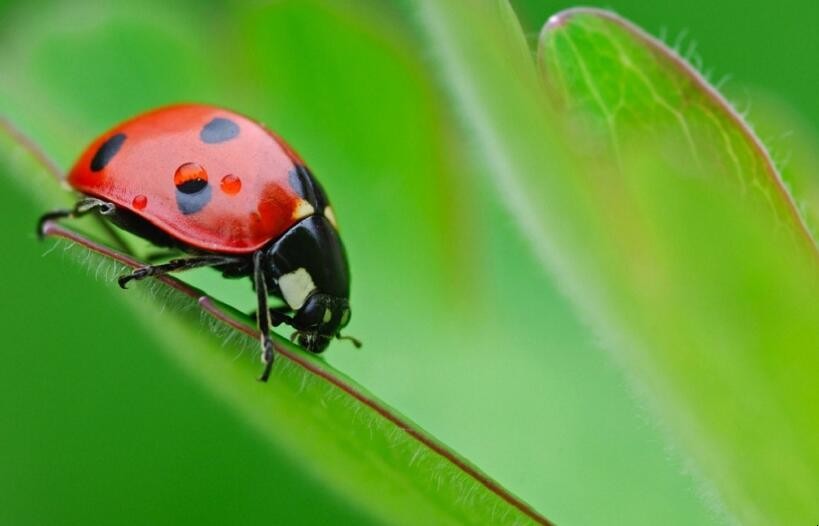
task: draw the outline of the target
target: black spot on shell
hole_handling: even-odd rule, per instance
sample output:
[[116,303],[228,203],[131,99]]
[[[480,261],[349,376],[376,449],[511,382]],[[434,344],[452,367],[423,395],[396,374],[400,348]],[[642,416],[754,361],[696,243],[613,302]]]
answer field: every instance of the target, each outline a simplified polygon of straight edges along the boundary
[[239,135],[239,126],[234,122],[225,118],[218,117],[213,119],[204,126],[200,133],[200,138],[204,143],[212,144],[224,142],[234,138]]
[[289,183],[292,189],[303,199],[312,205],[315,210],[322,212],[329,202],[323,189],[307,167],[302,165],[298,165],[289,172]]
[[112,159],[119,151],[126,139],[126,135],[123,133],[118,133],[105,141],[99,148],[94,155],[90,164],[90,168],[93,172],[97,172],[105,168]]
[[[185,183],[177,187],[176,198],[177,205],[180,211],[185,215],[189,215],[197,212],[201,210],[210,202],[212,195],[211,187],[206,181],[198,180],[193,180]],[[197,191],[188,194],[181,189],[190,183],[198,183],[202,184]]]

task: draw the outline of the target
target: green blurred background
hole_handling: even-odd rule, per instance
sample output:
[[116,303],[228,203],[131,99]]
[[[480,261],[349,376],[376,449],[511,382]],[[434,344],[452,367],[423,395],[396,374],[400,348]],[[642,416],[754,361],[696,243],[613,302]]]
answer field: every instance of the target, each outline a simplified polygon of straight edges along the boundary
[[[560,524],[721,524],[721,511],[645,413],[620,372],[538,266],[509,218],[470,162],[473,157],[439,84],[433,51],[421,48],[411,2],[146,2],[101,6],[94,2],[5,2],[0,5],[0,112],[29,134],[65,169],[92,138],[123,118],[167,102],[200,101],[229,106],[265,121],[298,148],[325,185],[337,211],[353,267],[353,321],[349,330],[367,343],[361,351],[336,343],[325,359],[394,406]],[[1,254],[4,342],[0,356],[0,524],[187,523],[367,523],[369,519],[299,468],[285,451],[275,449],[194,376],[188,375],[121,301],[119,289],[56,250],[43,257],[51,243],[38,244],[31,228],[42,209],[22,180],[0,177],[6,240]],[[818,71],[810,66],[819,52],[819,3],[610,1],[604,4],[671,42],[685,29],[684,50],[694,41],[714,79],[731,74],[726,90],[742,109],[752,109],[756,90],[774,93],[814,124],[819,122]],[[519,0],[513,3],[533,44],[544,20],[569,3]],[[236,294],[216,281],[212,294]]]

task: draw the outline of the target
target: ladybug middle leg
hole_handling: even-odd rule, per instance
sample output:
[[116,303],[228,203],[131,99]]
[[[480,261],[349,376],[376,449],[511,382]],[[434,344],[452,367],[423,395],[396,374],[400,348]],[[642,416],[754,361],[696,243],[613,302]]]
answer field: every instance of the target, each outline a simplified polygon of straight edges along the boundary
[[158,265],[150,265],[137,268],[132,273],[118,277],[118,284],[123,289],[127,288],[127,283],[133,280],[141,280],[153,276],[158,276],[173,272],[183,271],[203,267],[217,266],[234,264],[241,262],[238,258],[220,255],[205,255],[188,258],[174,259],[167,263]]

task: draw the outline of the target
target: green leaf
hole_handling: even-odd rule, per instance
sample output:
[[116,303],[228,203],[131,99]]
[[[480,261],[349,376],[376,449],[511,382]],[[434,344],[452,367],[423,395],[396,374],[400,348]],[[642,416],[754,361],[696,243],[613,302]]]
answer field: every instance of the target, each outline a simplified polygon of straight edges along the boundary
[[667,454],[654,428],[646,426],[621,378],[597,353],[585,327],[574,318],[552,283],[544,279],[499,203],[497,193],[480,185],[468,161],[475,152],[461,149],[460,132],[429,75],[435,71],[426,46],[406,34],[407,28],[377,10],[366,9],[368,17],[332,3],[320,9],[305,9],[306,2],[281,2],[272,7],[238,13],[242,47],[267,52],[245,53],[237,79],[247,79],[248,99],[263,101],[246,111],[263,116],[297,146],[327,188],[339,216],[353,267],[354,334],[366,338],[364,353],[330,352],[326,359],[413,418],[557,522],[594,522],[618,513],[625,522],[661,520],[670,506],[678,510],[679,524],[707,522],[707,512]]
[[790,190],[815,239],[819,238],[819,135],[814,127],[792,107],[770,93],[754,92],[752,97],[754,102],[752,119],[756,133],[765,140],[782,174],[783,179]]
[[[323,358],[492,474],[509,489],[562,523],[699,524],[715,522],[682,471],[691,463],[681,451],[670,453],[617,371],[596,349],[595,337],[557,289],[572,289],[586,302],[598,288],[591,253],[566,261],[564,268],[582,278],[573,282],[544,276],[525,244],[542,248],[536,220],[524,241],[497,197],[514,195],[514,181],[505,180],[500,193],[478,175],[496,167],[466,144],[450,109],[480,111],[488,107],[466,97],[447,103],[432,80],[436,73],[446,78],[464,73],[457,60],[432,60],[442,48],[417,37],[408,25],[416,11],[433,18],[442,36],[457,39],[480,27],[467,51],[471,65],[487,63],[487,74],[473,90],[497,90],[490,100],[504,126],[485,130],[521,159],[535,148],[540,157],[526,167],[555,174],[575,166],[562,129],[532,110],[533,104],[544,106],[533,64],[509,10],[433,5],[394,17],[382,3],[287,0],[274,3],[142,1],[107,5],[49,3],[49,10],[18,6],[0,47],[0,69],[14,73],[0,77],[0,111],[18,121],[65,169],[91,139],[117,121],[157,105],[181,101],[204,101],[234,108],[261,119],[288,139],[308,161],[332,197],[352,263],[354,316],[349,330],[366,342],[360,352],[335,344]],[[198,360],[182,358],[149,317],[131,315],[108,279],[90,279],[53,250],[43,259],[30,227],[45,206],[26,197],[46,189],[49,208],[67,196],[23,178],[13,187],[2,177],[0,199],[6,219],[7,276],[2,292],[16,303],[0,321],[7,343],[1,375],[3,419],[17,423],[8,433],[9,477],[0,477],[0,493],[8,496],[0,522],[61,523],[117,519],[137,524],[175,519],[199,524],[261,521],[363,523],[374,514],[327,480],[323,466],[273,439],[203,378]],[[589,214],[573,214],[588,190],[586,180],[571,177],[552,181],[557,198],[547,211],[561,242],[579,252],[608,234],[596,216],[597,201],[589,199]],[[212,296],[248,312],[252,298],[246,281],[228,282],[213,272],[180,277]],[[258,373],[254,343],[246,343],[242,382]],[[553,242],[552,261],[577,253]],[[544,131],[521,136],[519,122]],[[160,310],[165,303],[146,297],[145,308]],[[42,504],[42,480],[49,480],[49,501]],[[31,167],[21,166],[12,173],[26,177]],[[191,314],[199,309],[183,296]],[[503,151],[490,142],[493,158]],[[457,7],[457,17],[439,17]]]
[[[548,523],[546,519],[415,425],[320,359],[308,354],[279,337],[277,344],[278,357],[268,384],[253,381],[259,365],[232,358],[242,350],[257,353],[257,333],[246,318],[219,305],[199,291],[171,277],[133,287],[143,294],[118,294],[179,363],[201,377],[213,393],[228,403],[274,447],[285,449],[296,463],[376,521],[409,524],[452,524],[477,523],[488,519],[497,524]],[[5,122],[0,137],[0,157],[3,174],[22,177],[34,188],[57,188],[53,170],[43,164],[44,157]],[[46,236],[64,239],[81,248],[71,248],[80,259],[108,277],[124,272],[122,266],[137,267],[140,262],[54,223],[46,224]],[[201,331],[199,306],[212,316],[208,331]],[[170,308],[156,309],[158,302]]]
[[[616,195],[617,203],[605,195],[600,202],[613,209],[618,235],[627,235],[621,246],[608,249],[622,269],[611,274],[612,283],[626,284],[612,299],[627,313],[636,345],[620,349],[626,364],[643,379],[670,434],[691,452],[708,484],[718,493],[730,513],[746,524],[794,523],[812,520],[817,500],[819,457],[810,437],[817,437],[816,408],[806,400],[816,363],[815,345],[819,338],[819,319],[815,307],[815,261],[801,262],[801,257],[815,258],[817,248],[761,141],[708,83],[664,45],[620,18],[607,12],[579,9],[554,15],[543,31],[540,43],[540,63],[551,91],[565,110],[599,132],[607,144],[601,156],[619,169],[601,173],[618,188],[598,189]],[[799,254],[768,227],[777,225],[808,254]]]
[[699,74],[674,52],[646,33],[622,19],[604,11],[581,8],[562,12],[552,17],[543,30],[539,45],[539,64],[552,94],[570,112],[594,119],[597,130],[606,136],[613,156],[619,156],[622,143],[639,139],[644,147],[666,157],[667,162],[686,166],[691,172],[734,182],[740,195],[765,204],[775,218],[803,237],[811,250],[817,250],[796,207],[764,145],[726,100]]
[[554,16],[542,39],[541,65],[550,76],[550,98],[561,111],[550,111],[531,67],[517,25],[491,23],[510,19],[505,2],[426,2],[418,2],[426,35],[445,67],[443,76],[489,168],[490,175],[535,252],[629,375],[671,442],[689,457],[691,470],[714,508],[744,524],[800,523],[812,520],[819,497],[819,457],[814,438],[819,435],[814,372],[819,365],[815,350],[819,332],[814,245],[761,144],[715,92],[665,48],[614,15],[594,10],[576,10]]

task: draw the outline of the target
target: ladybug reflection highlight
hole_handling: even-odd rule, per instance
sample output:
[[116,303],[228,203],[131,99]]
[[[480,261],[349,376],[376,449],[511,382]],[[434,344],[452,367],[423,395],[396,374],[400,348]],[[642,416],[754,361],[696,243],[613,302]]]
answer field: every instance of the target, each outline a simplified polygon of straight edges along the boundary
[[[165,248],[181,251],[189,256],[161,264],[143,266],[117,280],[124,289],[129,281],[202,267],[213,267],[229,278],[250,277],[256,292],[264,382],[269,378],[274,357],[270,328],[284,323],[294,329],[293,340],[314,354],[324,351],[333,339],[345,338],[360,346],[359,341],[339,333],[350,321],[350,276],[347,258],[327,196],[302,159],[280,137],[246,117],[218,107],[202,105],[179,105],[159,109],[136,117],[103,134],[86,149],[68,175],[67,182],[83,196],[73,208],[46,213],[39,222],[40,233],[46,221],[96,213],[120,227]],[[282,300],[282,307],[269,308],[270,296]]]

